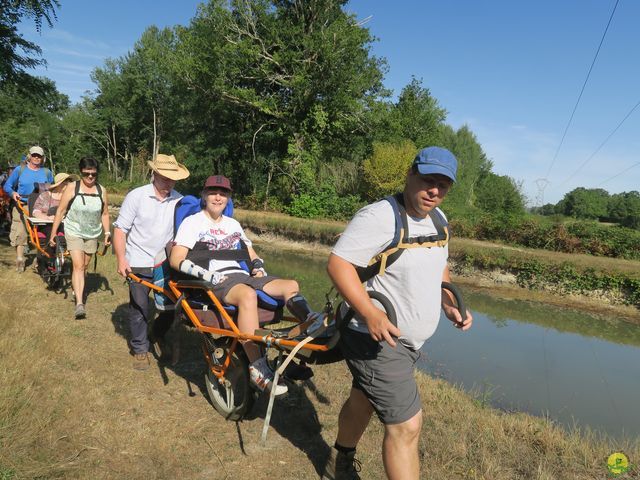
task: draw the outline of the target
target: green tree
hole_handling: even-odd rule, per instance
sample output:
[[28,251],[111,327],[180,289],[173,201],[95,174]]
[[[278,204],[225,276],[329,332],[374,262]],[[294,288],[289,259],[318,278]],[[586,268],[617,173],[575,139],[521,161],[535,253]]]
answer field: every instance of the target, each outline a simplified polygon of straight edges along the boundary
[[631,228],[640,228],[640,193],[637,191],[632,191],[630,192],[623,192],[619,194],[615,194],[610,197],[607,210],[609,220],[620,223]]
[[579,187],[566,194],[559,205],[561,209],[559,213],[581,219],[594,219],[605,218],[607,215],[607,208],[609,200],[609,196],[608,192],[602,189],[587,189],[583,187]]
[[397,192],[402,190],[407,171],[418,150],[414,144],[409,140],[405,140],[399,144],[381,143],[375,143],[373,146],[373,155],[364,161],[363,167],[364,195],[369,200],[377,199]]
[[427,88],[423,87],[420,80],[412,78],[411,82],[402,89],[395,103],[384,101],[376,102],[369,111],[368,118],[373,132],[372,141],[400,144],[403,140],[410,140],[419,148],[440,144],[440,130],[446,117],[446,110],[442,108]]
[[30,91],[43,85],[37,79],[27,74],[25,70],[44,64],[44,60],[40,58],[41,50],[38,45],[25,39],[18,31],[17,25],[26,19],[33,19],[38,33],[41,29],[43,21],[51,27],[56,17],[55,11],[60,5],[57,0],[0,0],[0,87],[9,82],[20,87],[25,91]]
[[[215,133],[202,146],[219,154],[217,162],[225,172],[244,180],[240,189],[252,189],[251,180],[262,178],[269,182],[262,187],[270,190],[272,181],[285,197],[318,182],[322,164],[353,160],[352,144],[366,132],[365,118],[368,104],[382,92],[382,62],[369,54],[369,45],[372,40],[371,34],[342,9],[346,1],[329,0],[297,1],[212,1],[202,6],[190,26],[178,32],[178,77],[184,81],[186,87],[199,95],[200,101],[196,107],[197,118],[207,119],[206,129]],[[248,157],[253,161],[238,161]]]
[[447,125],[443,125],[439,131],[440,145],[450,150],[456,156],[458,163],[457,179],[446,199],[446,204],[460,214],[474,209],[477,205],[478,194],[477,190],[480,180],[491,172],[492,163],[486,156],[476,137],[468,126],[464,126],[457,130]]
[[476,205],[482,210],[490,214],[498,216],[518,216],[524,214],[524,199],[519,187],[511,177],[498,175],[492,172],[486,172],[480,180],[478,185]]
[[17,163],[27,149],[29,145],[40,144],[47,150],[47,156],[50,161],[57,161],[59,145],[63,140],[60,134],[61,126],[61,118],[68,107],[69,101],[67,96],[58,92],[53,81],[46,79],[38,79],[41,89],[36,96],[9,82],[3,84],[0,88],[0,158],[11,163]]

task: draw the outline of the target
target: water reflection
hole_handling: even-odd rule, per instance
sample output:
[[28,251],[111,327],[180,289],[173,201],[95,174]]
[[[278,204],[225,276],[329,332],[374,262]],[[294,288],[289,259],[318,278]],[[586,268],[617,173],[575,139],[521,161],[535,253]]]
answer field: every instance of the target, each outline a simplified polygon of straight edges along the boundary
[[[499,408],[529,412],[538,415],[547,415],[565,425],[587,426],[615,437],[635,437],[640,435],[640,415],[636,414],[640,398],[640,327],[610,318],[598,318],[584,313],[520,301],[502,299],[467,291],[464,298],[474,313],[474,326],[470,331],[462,333],[443,317],[435,335],[425,344],[422,369],[460,385]],[[326,256],[314,257],[281,253],[258,245],[266,260],[268,271],[279,276],[296,278],[313,305],[321,306],[330,283],[325,272]]]

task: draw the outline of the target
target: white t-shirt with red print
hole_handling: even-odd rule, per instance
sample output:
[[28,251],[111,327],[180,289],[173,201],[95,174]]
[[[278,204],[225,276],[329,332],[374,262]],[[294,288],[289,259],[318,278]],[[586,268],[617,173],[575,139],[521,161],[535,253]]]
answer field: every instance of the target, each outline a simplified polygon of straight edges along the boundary
[[[232,218],[223,215],[218,222],[214,222],[203,210],[184,219],[179,228],[175,238],[175,244],[192,249],[197,242],[202,242],[208,245],[210,250],[220,250],[237,249],[242,241],[248,246],[252,245],[238,221]],[[224,274],[237,273],[250,274],[235,260],[226,260],[210,259],[208,271],[218,271]]]

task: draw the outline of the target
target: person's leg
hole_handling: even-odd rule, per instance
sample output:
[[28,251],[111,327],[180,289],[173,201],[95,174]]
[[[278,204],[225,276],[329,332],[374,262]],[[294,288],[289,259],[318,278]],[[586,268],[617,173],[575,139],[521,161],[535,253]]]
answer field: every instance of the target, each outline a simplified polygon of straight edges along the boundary
[[334,447],[330,451],[322,476],[322,480],[336,480],[359,479],[359,463],[355,458],[357,445],[367,427],[374,409],[365,394],[359,389],[352,387],[350,396],[341,409],[339,416],[338,433]]
[[93,255],[85,252],[84,261],[84,276],[82,294],[82,303],[84,304],[86,301],[86,295],[85,291],[86,281],[87,276],[90,263],[93,257]]
[[76,305],[83,304],[83,295],[85,280],[86,265],[85,252],[81,250],[73,250],[69,253],[71,254],[73,270],[72,271],[72,286],[75,296]]
[[268,283],[264,286],[263,291],[272,297],[282,299],[286,302],[291,298],[298,294],[299,290],[299,285],[295,280],[283,279],[277,279]]
[[[238,327],[242,333],[248,333],[252,334],[259,326],[257,307],[257,296],[255,290],[250,286],[243,284],[238,284],[231,288],[224,298],[224,302],[238,307],[238,314],[237,319]],[[252,363],[262,357],[259,347],[252,341],[243,342],[243,346],[249,360]]]
[[369,401],[362,391],[356,388],[352,388],[349,397],[343,406],[339,414],[338,433],[336,440],[337,445],[347,448],[356,448],[357,445],[368,425],[374,410]]
[[20,272],[24,271],[25,267],[25,261],[26,263],[25,256],[24,252],[25,250],[25,246],[23,245],[17,245],[16,248],[16,268],[18,272]]
[[[147,325],[149,309],[149,293],[150,289],[140,283],[131,281],[129,285],[129,290],[130,298],[128,310],[130,333],[129,345],[132,354],[137,355],[146,355],[149,350],[148,329]],[[144,277],[138,273],[136,274],[145,280],[149,280],[149,277]]]
[[10,244],[16,248],[16,270],[23,273],[25,264],[25,246],[27,243],[27,233],[22,220],[21,214],[17,207],[14,206],[12,210],[12,219],[10,231]]
[[[224,298],[224,302],[234,305],[238,308],[238,315],[237,317],[238,327],[242,333],[246,333],[253,334],[259,326],[257,295],[255,289],[249,285],[241,284],[237,284],[230,289]],[[265,357],[262,353],[258,345],[252,341],[246,341],[242,343],[245,352],[250,363],[249,370],[250,379],[253,386],[261,391],[270,391],[273,386],[274,380],[274,373],[269,366]],[[280,395],[286,393],[288,389],[285,384],[279,382],[275,387],[275,395]]]
[[422,424],[422,412],[420,411],[410,419],[400,424],[385,425],[385,433],[383,443],[383,461],[388,479],[393,480],[417,480],[419,476],[420,465],[419,460],[418,446],[420,433]]
[[82,293],[84,290],[84,273],[86,269],[85,254],[82,250],[71,250],[71,262],[73,266],[73,270],[71,273],[71,286],[76,297],[76,305],[82,303]]

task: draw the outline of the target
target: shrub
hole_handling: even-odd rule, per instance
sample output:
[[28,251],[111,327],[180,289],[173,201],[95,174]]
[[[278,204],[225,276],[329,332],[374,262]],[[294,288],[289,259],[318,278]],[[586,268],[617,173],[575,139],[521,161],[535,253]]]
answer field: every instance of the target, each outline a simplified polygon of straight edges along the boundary
[[293,216],[303,218],[325,218],[337,220],[349,220],[357,210],[362,207],[364,203],[356,195],[351,195],[339,196],[333,186],[329,185],[324,185],[321,189],[313,193],[302,193],[294,196],[292,201],[285,209],[286,213]]
[[372,200],[396,193],[398,191],[402,190],[406,173],[411,163],[417,152],[416,146],[410,140],[406,140],[400,143],[374,143],[372,156],[364,161],[363,167],[364,177],[364,194],[367,199]]

